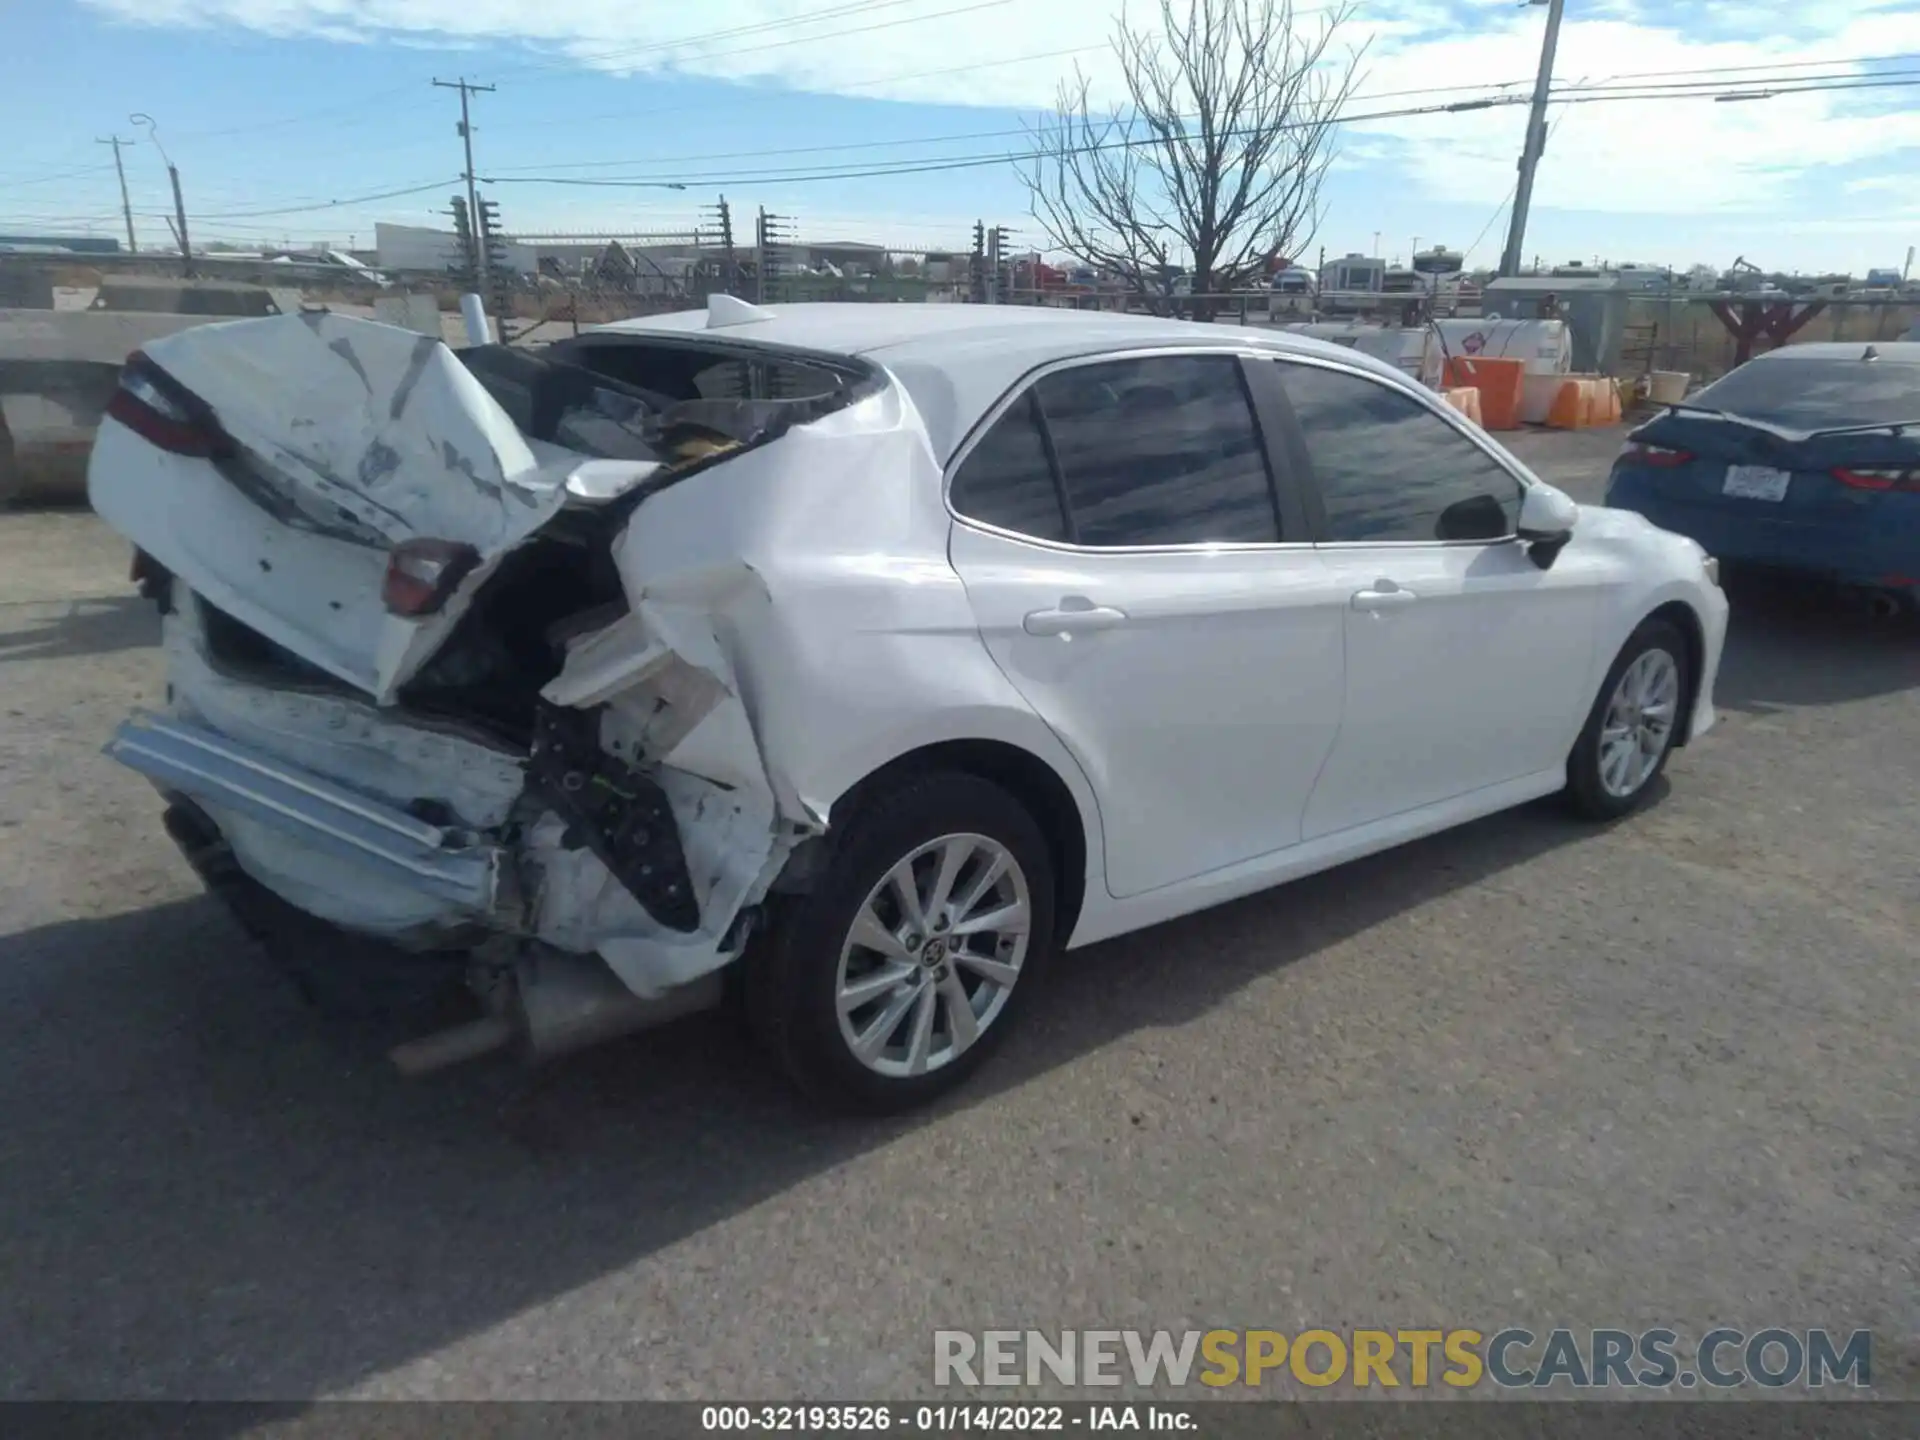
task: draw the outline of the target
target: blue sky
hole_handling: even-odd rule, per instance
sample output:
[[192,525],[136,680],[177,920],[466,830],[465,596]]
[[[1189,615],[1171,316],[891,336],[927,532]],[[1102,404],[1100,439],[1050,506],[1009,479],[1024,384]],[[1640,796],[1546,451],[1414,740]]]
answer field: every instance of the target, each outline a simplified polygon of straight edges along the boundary
[[[166,169],[130,112],[147,112],[183,178],[196,239],[370,242],[374,220],[433,223],[460,167],[456,96],[429,83],[463,74],[499,88],[475,99],[477,163],[512,230],[684,228],[723,189],[744,221],[757,205],[797,216],[807,238],[865,238],[905,248],[963,244],[976,217],[1038,239],[1020,183],[1002,164],[927,174],[800,182],[781,173],[1004,153],[1049,102],[1058,79],[1080,63],[1105,97],[1120,93],[1107,45],[1117,0],[714,0],[697,7],[643,0],[0,0],[9,36],[0,58],[0,229],[118,232],[118,193],[103,135],[141,139],[125,154],[142,245],[165,243]],[[1899,263],[1920,234],[1920,200],[1910,179],[1920,155],[1920,115],[1912,91],[1888,86],[1731,104],[1684,97],[1562,106],[1540,180],[1527,249],[1547,257],[1725,264],[1740,253],[1769,267],[1854,270]],[[1678,70],[1738,83],[1794,65],[1805,75],[1920,77],[1920,7],[1912,0],[1568,1],[1557,83],[1616,86]],[[1468,114],[1415,116],[1346,125],[1314,248],[1400,253],[1438,241],[1496,260],[1525,111],[1513,106]],[[1446,101],[1468,86],[1530,86],[1544,12],[1505,0],[1385,0],[1361,6],[1341,35],[1368,45],[1360,94],[1398,97],[1355,105],[1355,112]],[[688,190],[585,188],[506,182],[537,174],[687,179]],[[421,185],[427,193],[316,209],[313,205]],[[1322,0],[1297,0],[1303,25],[1319,24]]]

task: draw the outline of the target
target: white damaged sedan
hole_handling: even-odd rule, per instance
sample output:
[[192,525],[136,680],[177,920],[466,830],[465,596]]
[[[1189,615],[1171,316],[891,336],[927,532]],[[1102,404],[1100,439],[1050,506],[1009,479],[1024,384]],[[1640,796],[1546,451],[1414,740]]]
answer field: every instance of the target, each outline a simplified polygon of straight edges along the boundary
[[749,305],[720,296],[705,310],[612,325],[538,351],[464,349],[363,320],[308,315],[207,325],[156,342],[130,359],[90,464],[91,503],[135,548],[135,576],[164,616],[165,704],[122,725],[108,749],[160,789],[172,838],[271,950],[301,948],[310,981],[357,949],[398,974],[459,974],[480,1000],[473,1019],[394,1052],[411,1072],[509,1046],[549,1056],[736,995],[784,1068],[823,1099],[869,1110],[915,1105],[963,1080],[1042,993],[1048,958],[1558,791],[1586,816],[1616,818],[1646,800],[1672,749],[1707,731],[1728,613],[1709,557],[1630,513],[1578,507],[1407,377],[1352,351],[1258,330],[1007,306]]

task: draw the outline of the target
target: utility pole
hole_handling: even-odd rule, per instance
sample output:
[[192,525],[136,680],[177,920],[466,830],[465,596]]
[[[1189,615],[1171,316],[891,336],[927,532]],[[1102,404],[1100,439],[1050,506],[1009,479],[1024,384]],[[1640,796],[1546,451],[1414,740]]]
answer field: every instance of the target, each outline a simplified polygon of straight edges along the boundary
[[1510,220],[1510,226],[1499,273],[1503,278],[1519,274],[1526,228],[1536,170],[1547,139],[1546,116],[1564,0],[1529,0],[1530,4],[1547,4],[1548,12],[1540,62],[1530,109],[1527,132],[1518,164],[1519,173]]
[[122,199],[129,253],[134,254],[138,252],[126,179],[121,154],[121,147],[134,143],[114,136],[95,142],[112,145],[114,151],[116,168]]
[[168,171],[174,202],[174,219],[170,221],[182,258],[182,279],[192,279],[195,275],[186,216],[178,170],[158,140],[156,123],[150,115],[137,112],[129,117],[130,123],[146,128],[150,140],[161,155]]
[[[455,82],[431,81],[434,87],[459,90],[462,115],[456,130],[463,141],[465,160],[463,176],[467,191],[467,207],[470,218],[480,214],[475,178],[469,104],[471,93],[493,93],[496,86],[471,84],[462,77]],[[476,289],[481,295],[486,293],[488,277],[486,246],[477,244],[475,251],[477,262]]]
[[178,240],[183,262],[183,278],[194,278],[194,270],[187,222],[178,169],[169,162],[168,167],[177,221],[175,232]]

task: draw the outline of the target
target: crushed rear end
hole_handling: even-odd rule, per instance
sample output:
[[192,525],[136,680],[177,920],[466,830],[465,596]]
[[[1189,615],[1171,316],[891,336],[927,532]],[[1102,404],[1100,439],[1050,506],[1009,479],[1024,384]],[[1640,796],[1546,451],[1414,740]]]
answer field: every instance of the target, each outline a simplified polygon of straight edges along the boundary
[[136,547],[135,577],[163,614],[166,705],[123,724],[107,748],[166,797],[169,831],[204,876],[403,952],[459,956],[492,1013],[398,1057],[421,1069],[521,1039],[540,1052],[569,1048],[705,1003],[723,965],[741,952],[759,903],[795,846],[822,824],[770,780],[735,671],[732,638],[768,600],[750,565],[710,565],[633,582],[615,552],[645,499],[872,393],[878,378],[854,362],[823,361],[781,396],[745,380],[716,396],[714,376],[748,360],[698,335],[622,351],[606,374],[604,349],[542,355],[490,347],[457,353],[436,341],[369,321],[309,315],[207,326],[157,342],[131,360],[97,441],[88,479],[92,506]]

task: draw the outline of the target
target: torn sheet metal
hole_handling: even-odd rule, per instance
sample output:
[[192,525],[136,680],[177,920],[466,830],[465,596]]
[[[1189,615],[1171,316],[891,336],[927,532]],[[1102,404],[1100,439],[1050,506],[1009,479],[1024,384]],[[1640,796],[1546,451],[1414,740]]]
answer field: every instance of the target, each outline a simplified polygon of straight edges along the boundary
[[567,844],[564,824],[550,814],[529,835],[530,858],[543,874],[535,902],[536,934],[563,949],[595,949],[634,992],[648,996],[715,968],[738,953],[737,917],[760,901],[809,826],[782,817],[716,621],[731,610],[766,603],[765,585],[750,566],[735,565],[671,576],[637,597],[629,614],[573,642],[561,672],[541,693],[552,704],[600,710],[600,741],[609,754],[659,763],[653,774],[672,811],[699,914],[698,928],[685,933],[657,920],[587,847]]
[[444,342],[376,322],[327,314],[300,315],[203,327],[153,343],[146,352],[154,363],[211,407],[225,432],[239,445],[260,483],[288,506],[287,523],[385,547],[420,535],[470,544],[486,555],[510,546],[539,527],[564,502],[564,486],[541,466],[527,439]]
[[[442,343],[392,327],[331,315],[304,315],[205,326],[155,342],[146,352],[152,363],[207,405],[236,448],[227,458],[212,460],[167,453],[114,422],[102,425],[89,471],[89,501],[112,526],[239,621],[386,704],[443,642],[504,557],[550,520],[567,501],[566,477],[581,455],[522,436],[503,409]],[[419,619],[390,615],[380,589],[391,543],[419,536],[472,545],[482,558],[438,614]]]
[[454,724],[400,716],[352,696],[313,690],[274,688],[227,676],[208,660],[198,600],[184,585],[175,585],[171,611],[163,620],[162,639],[175,715],[205,724],[236,741],[291,758],[308,770],[399,806],[429,798],[471,830],[492,830],[506,824],[525,787],[525,758]]
[[[268,687],[223,674],[208,658],[198,598],[176,583],[162,630],[174,720],[211,731],[242,755],[264,783],[280,777],[334,796],[351,791],[367,815],[388,817],[395,832],[413,831],[438,853],[450,838],[472,851],[469,863],[441,853],[427,858],[453,860],[449,874],[470,874],[471,886],[449,885],[447,875],[421,876],[339,843],[340,836],[314,829],[313,820],[331,825],[324,806],[291,805],[291,813],[250,805],[209,780],[137,763],[116,744],[110,752],[167,788],[190,794],[218,826],[242,870],[299,908],[349,929],[407,943],[471,925],[518,923],[498,910],[497,879],[505,864],[481,838],[504,827],[520,800],[525,783],[523,758],[451,726],[400,717],[358,697],[322,690]],[[484,858],[484,877],[471,869]]]

